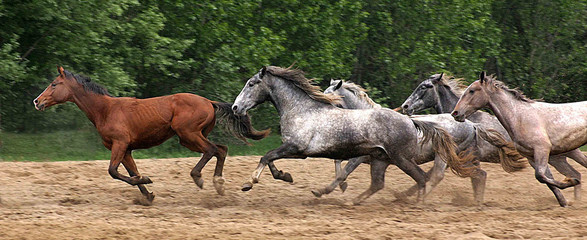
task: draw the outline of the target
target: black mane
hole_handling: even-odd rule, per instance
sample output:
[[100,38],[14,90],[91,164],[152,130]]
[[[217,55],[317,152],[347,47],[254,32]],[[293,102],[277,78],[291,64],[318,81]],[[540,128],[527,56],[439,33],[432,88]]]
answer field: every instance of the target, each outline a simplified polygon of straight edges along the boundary
[[83,86],[85,91],[89,91],[97,94],[111,96],[106,89],[102,86],[94,82],[92,82],[90,77],[88,77],[70,72],[66,70],[64,70],[65,75],[66,73],[66,78],[69,77],[73,77],[77,82]]

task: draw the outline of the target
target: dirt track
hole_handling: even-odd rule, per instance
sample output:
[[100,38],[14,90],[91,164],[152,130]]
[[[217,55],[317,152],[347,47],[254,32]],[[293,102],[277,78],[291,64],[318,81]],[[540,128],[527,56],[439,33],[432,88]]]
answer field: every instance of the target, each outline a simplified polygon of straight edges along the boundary
[[[587,236],[587,203],[581,202],[567,208],[560,208],[548,188],[537,182],[529,169],[513,174],[507,174],[494,164],[484,164],[483,168],[488,172],[488,185],[482,210],[472,204],[472,192],[469,180],[459,178],[447,171],[445,179],[422,205],[413,205],[413,197],[406,202],[396,199],[392,193],[406,189],[413,184],[412,180],[393,166],[387,170],[385,188],[357,207],[350,204],[352,199],[369,186],[368,166],[362,166],[348,179],[349,187],[343,194],[339,190],[321,198],[314,197],[310,190],[330,182],[334,174],[332,161],[323,159],[283,160],[277,162],[278,167],[292,174],[295,182],[291,184],[273,179],[266,169],[260,181],[250,192],[240,192],[240,187],[257,165],[259,157],[228,157],[225,168],[226,196],[217,195],[211,183],[214,160],[204,170],[205,188],[199,190],[188,175],[195,162],[195,158],[137,160],[138,169],[155,182],[149,186],[156,196],[153,206],[142,206],[134,203],[139,195],[138,189],[120,181],[111,179],[107,172],[108,161],[62,162],[0,162],[0,239],[265,239],[269,238],[284,239],[314,238],[319,239],[386,239],[409,238],[445,239],[532,238],[577,238]],[[573,201],[572,190],[564,190],[567,199]],[[585,175],[587,169],[572,164]]]

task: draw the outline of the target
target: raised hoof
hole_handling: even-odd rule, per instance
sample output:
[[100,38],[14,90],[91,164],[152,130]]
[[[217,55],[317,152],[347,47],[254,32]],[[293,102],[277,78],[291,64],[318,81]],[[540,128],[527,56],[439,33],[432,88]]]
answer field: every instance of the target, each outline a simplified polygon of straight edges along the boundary
[[248,191],[252,189],[253,187],[253,183],[249,182],[245,182],[243,185],[241,190],[244,191]]
[[203,189],[204,180],[201,178],[195,178],[193,179],[196,185],[201,189]]
[[317,197],[321,197],[322,195],[322,193],[318,190],[311,190],[312,193]]
[[293,179],[290,173],[285,172],[282,177],[281,179],[286,182],[291,182],[289,183],[293,182]]
[[224,185],[225,181],[224,178],[220,177],[214,177],[213,182],[214,186],[216,190],[219,195],[223,195],[225,194]]
[[152,183],[152,182],[149,177],[145,176],[132,176],[134,177],[130,177],[130,183],[131,185],[148,184]]
[[339,187],[343,193],[345,192],[348,186],[349,185],[345,182],[341,182],[339,185]]

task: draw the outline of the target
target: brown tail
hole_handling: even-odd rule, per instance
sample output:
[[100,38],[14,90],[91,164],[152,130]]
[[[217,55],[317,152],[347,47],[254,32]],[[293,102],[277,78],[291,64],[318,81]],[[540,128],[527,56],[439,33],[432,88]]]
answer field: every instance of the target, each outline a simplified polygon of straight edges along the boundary
[[412,119],[413,122],[417,129],[421,131],[423,135],[423,139],[421,144],[431,141],[435,153],[440,155],[441,159],[444,160],[455,174],[461,177],[470,177],[477,168],[473,163],[475,159],[473,155],[467,151],[462,151],[460,155],[456,153],[457,145],[453,140],[452,136],[444,129],[431,122],[421,121]]
[[231,108],[233,104],[229,103],[216,102],[212,101],[212,105],[213,105],[215,109],[216,119],[217,123],[221,123],[229,133],[240,139],[246,143],[248,143],[246,137],[254,140],[259,140],[264,138],[270,133],[270,129],[259,131],[255,130],[251,124],[250,117],[247,115],[243,116],[239,116],[235,115]]
[[507,172],[512,172],[519,171],[523,169],[527,166],[527,161],[519,153],[515,148],[512,142],[506,140],[504,136],[496,130],[492,129],[487,129],[482,126],[476,125],[475,127],[477,135],[486,141],[498,148],[499,152],[500,162],[503,169]]

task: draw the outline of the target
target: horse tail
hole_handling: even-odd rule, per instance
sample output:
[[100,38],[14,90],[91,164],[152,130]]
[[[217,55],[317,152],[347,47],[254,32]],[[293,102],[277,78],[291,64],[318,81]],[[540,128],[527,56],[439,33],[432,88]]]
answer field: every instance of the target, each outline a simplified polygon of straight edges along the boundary
[[498,151],[502,168],[507,172],[512,172],[519,171],[523,169],[527,166],[526,161],[523,161],[524,157],[520,155],[514,146],[512,142],[506,140],[504,136],[499,132],[493,129],[488,129],[480,125],[476,125],[475,128],[477,135],[494,146],[498,148]]
[[244,116],[239,116],[235,115],[231,108],[233,103],[227,103],[211,101],[212,104],[215,110],[216,122],[219,123],[225,127],[226,131],[230,133],[237,138],[240,139],[246,143],[248,143],[246,137],[254,140],[259,140],[264,138],[270,133],[271,129],[268,129],[260,131],[255,130],[251,123],[250,118],[248,114]]
[[474,155],[468,151],[461,151],[459,155],[456,152],[458,148],[451,135],[446,130],[432,122],[421,121],[413,119],[412,120],[417,129],[423,134],[423,138],[421,142],[422,145],[430,141],[432,142],[433,149],[435,153],[440,155],[441,159],[447,163],[447,164],[455,174],[461,177],[471,177],[478,167],[474,165]]

